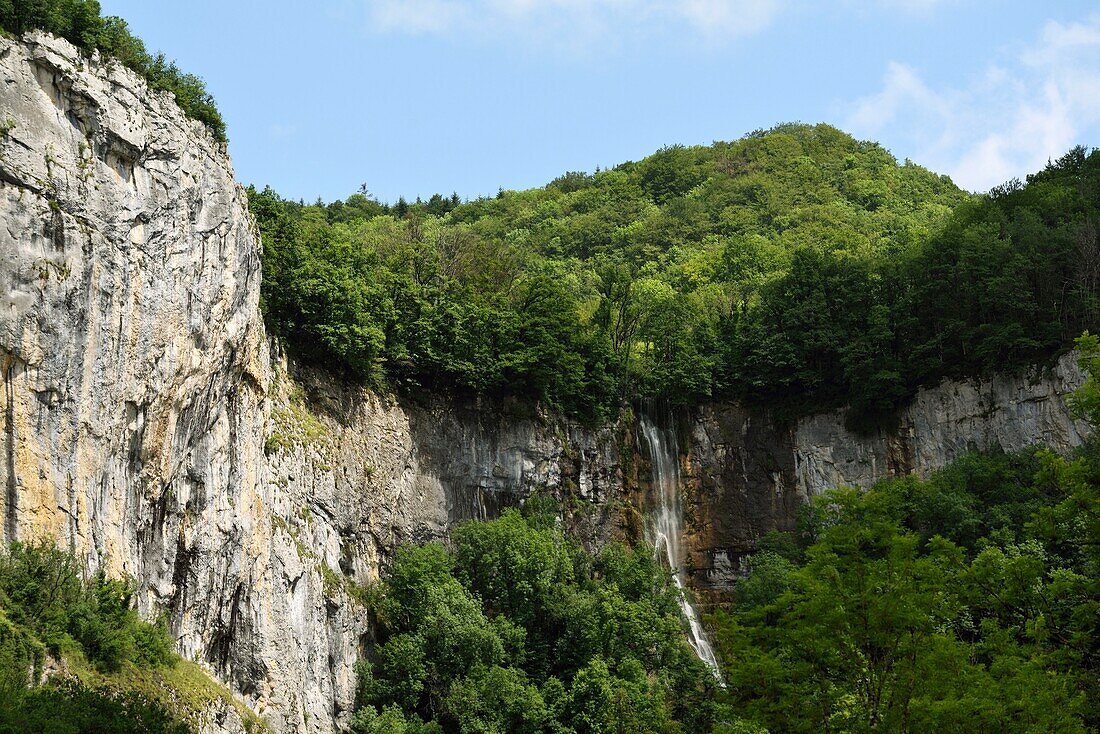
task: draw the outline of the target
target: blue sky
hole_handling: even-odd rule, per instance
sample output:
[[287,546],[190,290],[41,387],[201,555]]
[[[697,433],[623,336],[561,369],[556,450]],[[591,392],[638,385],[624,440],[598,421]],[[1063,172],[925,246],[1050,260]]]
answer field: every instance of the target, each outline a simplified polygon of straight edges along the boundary
[[292,198],[343,198],[363,184],[384,201],[456,191],[464,198],[543,184],[566,170],[590,170],[645,156],[665,144],[709,144],[783,121],[828,122],[951,177],[970,190],[983,190],[1013,176],[1023,176],[1075,144],[1100,146],[1100,6],[1085,1],[902,0],[545,0],[100,0],[105,13],[121,15],[148,44],[205,79],[228,122],[231,154],[241,182],[270,185]]

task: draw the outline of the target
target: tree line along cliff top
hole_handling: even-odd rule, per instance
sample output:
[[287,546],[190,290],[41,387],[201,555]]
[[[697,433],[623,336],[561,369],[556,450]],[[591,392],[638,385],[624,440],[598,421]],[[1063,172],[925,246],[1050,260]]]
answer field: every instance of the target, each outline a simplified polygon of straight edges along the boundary
[[[289,201],[270,189],[250,191],[264,246],[262,302],[268,327],[299,359],[333,367],[377,389],[516,397],[598,422],[631,400],[659,398],[685,406],[713,400],[738,400],[790,416],[848,405],[853,428],[884,422],[924,384],[1048,361],[1069,347],[1075,335],[1100,323],[1100,156],[1080,146],[1022,181],[1011,181],[982,196],[963,192],[948,179],[827,125],[786,124],[708,146],[669,146],[650,156],[593,173],[569,172],[542,187],[463,202],[453,195],[387,205],[362,192],[329,204]],[[153,89],[171,91],[183,110],[224,142],[225,125],[201,80],[147,50],[118,17],[103,17],[95,0],[0,0],[0,28],[15,35],[37,28],[64,37],[88,53],[99,51],[141,74]]]
[[263,305],[270,329],[304,360],[335,366],[375,387],[521,397],[597,421],[633,399],[660,398],[686,405],[715,400],[739,400],[791,416],[847,405],[853,427],[869,427],[887,419],[924,384],[1045,362],[1067,349],[1082,330],[1100,323],[1098,220],[1100,205],[1100,155],[1078,147],[1023,181],[1010,181],[987,194],[971,195],[941,176],[827,125],[787,124],[708,146],[665,148],[646,158],[593,173],[568,172],[543,187],[468,201],[437,195],[426,201],[382,204],[364,192],[329,204],[288,201],[270,189],[250,193],[265,245]]

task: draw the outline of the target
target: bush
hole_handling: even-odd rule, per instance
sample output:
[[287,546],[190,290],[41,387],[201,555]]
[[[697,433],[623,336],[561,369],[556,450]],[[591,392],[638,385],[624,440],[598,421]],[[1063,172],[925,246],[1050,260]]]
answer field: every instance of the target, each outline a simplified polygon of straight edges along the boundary
[[78,669],[86,659],[99,671],[109,673],[131,664],[142,669],[170,664],[175,658],[165,626],[141,621],[132,605],[133,585],[127,580],[107,579],[101,572],[86,584],[81,582],[77,563],[71,555],[49,545],[15,543],[0,554],[0,734],[35,734],[43,732],[127,734],[148,733],[181,734],[189,730],[165,707],[139,693],[103,686],[93,687],[75,678],[54,679],[39,687],[45,656],[65,657]]
[[17,692],[14,697],[0,701],[0,734],[40,734],[44,732],[55,732],[67,734],[190,734],[190,728],[177,720],[164,706],[136,692],[126,692],[108,688],[92,688],[74,679],[68,679],[60,683]]
[[56,655],[78,651],[102,671],[116,671],[126,662],[150,666],[167,664],[173,660],[172,646],[165,627],[161,624],[152,625],[141,621],[132,605],[133,585],[128,580],[108,579],[100,572],[87,584],[81,584],[75,560],[72,556],[47,544],[29,545],[15,542],[6,552],[0,553],[0,609],[13,624],[29,631]]

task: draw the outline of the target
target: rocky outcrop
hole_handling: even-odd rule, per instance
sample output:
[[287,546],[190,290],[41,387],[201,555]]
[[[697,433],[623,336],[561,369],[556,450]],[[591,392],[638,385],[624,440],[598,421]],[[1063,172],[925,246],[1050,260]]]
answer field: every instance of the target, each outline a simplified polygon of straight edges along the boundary
[[594,430],[543,412],[523,411],[513,405],[478,406],[428,396],[421,402],[385,398],[315,369],[294,368],[289,376],[285,361],[276,370],[273,419],[267,444],[270,481],[315,516],[323,517],[328,528],[315,542],[326,549],[327,564],[360,581],[374,579],[392,551],[403,542],[437,540],[459,521],[497,517],[505,507],[517,506],[534,492],[547,491],[560,499],[571,498],[570,525],[593,546],[607,541],[623,481],[620,448],[624,436],[618,424]]
[[[83,57],[65,42],[36,33],[18,41],[0,37],[0,377],[4,472],[0,532],[4,540],[52,538],[84,558],[88,567],[136,578],[143,614],[166,613],[180,652],[217,676],[276,731],[328,732],[347,722],[355,698],[354,660],[371,638],[358,587],[377,578],[399,544],[441,538],[456,521],[492,516],[540,491],[563,501],[563,521],[593,548],[613,537],[639,538],[653,471],[630,416],[600,429],[518,406],[462,403],[424,395],[420,402],[383,397],[271,355],[258,311],[260,245],[223,146],[137,76],[107,60]],[[1081,442],[1085,427],[1071,422],[1060,399],[1081,380],[1072,363],[1064,359],[1055,370],[1027,378],[948,384],[922,392],[895,432],[867,438],[848,434],[838,413],[783,426],[737,406],[711,406],[689,413],[660,415],[658,422],[677,437],[694,583],[720,589],[736,574],[738,560],[767,529],[792,527],[799,503],[834,483],[866,484],[883,475],[942,465],[969,446],[1016,448],[1044,440],[1065,451]],[[208,731],[235,730],[231,717],[211,716]]]
[[812,495],[824,488],[841,485],[866,486],[882,477],[913,472],[926,473],[944,466],[970,450],[996,448],[1014,452],[1041,443],[1065,455],[1083,442],[1089,428],[1084,422],[1073,420],[1066,402],[1067,396],[1083,383],[1084,377],[1076,362],[1075,352],[1063,356],[1050,368],[1033,370],[1020,376],[997,376],[989,379],[965,381],[948,381],[933,389],[922,390],[901,416],[899,428],[864,439],[849,432],[836,415],[824,414],[800,421],[794,435],[796,484]]
[[259,244],[225,151],[166,94],[151,92],[140,78],[117,64],[82,57],[69,43],[36,33],[19,42],[0,37],[0,299],[0,384],[3,388],[4,479],[3,539],[53,538],[85,559],[88,567],[137,578],[141,610],[151,614],[167,609],[180,651],[232,681],[253,664],[247,641],[272,613],[242,591],[264,584],[272,569],[261,547],[271,545],[263,522],[262,441],[267,357],[263,330],[256,317],[259,282]]
[[867,436],[848,431],[842,412],[823,413],[802,419],[787,427],[734,406],[713,406],[702,410],[690,419],[690,440],[682,442],[686,467],[687,521],[691,537],[693,580],[700,586],[725,590],[738,575],[740,559],[753,550],[757,538],[769,529],[793,530],[799,506],[809,497],[836,486],[866,487],[883,478],[913,473],[922,475],[944,466],[968,451],[998,449],[1015,452],[1041,443],[1065,455],[1083,443],[1089,430],[1085,422],[1073,420],[1065,399],[1085,380],[1073,353],[1063,355],[1054,365],[1015,375],[943,383],[920,391],[898,418],[896,427]]
[[[239,603],[280,610],[278,617],[258,619],[248,630],[256,639],[248,648],[240,637],[226,641],[228,655],[250,655],[255,673],[233,681],[280,730],[321,730],[347,721],[355,694],[354,662],[370,637],[365,615],[354,600],[361,586],[375,581],[401,543],[439,540],[458,522],[497,516],[505,507],[516,506],[536,492],[545,491],[566,502],[565,522],[592,546],[603,544],[620,525],[621,504],[613,501],[623,483],[616,428],[590,430],[558,418],[462,405],[434,398],[418,405],[380,396],[321,371],[288,367],[285,360],[277,359],[269,379],[271,412],[266,441],[265,505],[251,510],[271,513],[253,521],[271,523],[271,549],[258,549],[275,563],[268,587],[245,590]],[[300,699],[274,698],[276,682],[301,688]]]

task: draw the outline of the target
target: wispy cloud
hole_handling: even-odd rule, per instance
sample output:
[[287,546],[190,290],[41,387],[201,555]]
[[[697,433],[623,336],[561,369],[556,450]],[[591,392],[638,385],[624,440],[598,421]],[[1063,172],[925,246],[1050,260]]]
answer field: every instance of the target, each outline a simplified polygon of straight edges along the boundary
[[667,31],[687,31],[710,42],[736,38],[762,31],[772,24],[783,8],[784,0],[367,0],[370,29],[379,32],[397,32],[414,35],[429,34],[443,35],[456,34],[511,38],[515,40],[572,44],[589,42],[598,38],[617,40],[642,35],[654,35]]
[[942,6],[953,4],[957,4],[958,0],[876,0],[875,4],[883,8],[890,10],[899,10],[910,13],[916,13],[921,14],[928,13]]
[[[925,21],[940,17],[942,11],[963,5],[972,0],[838,0],[839,7],[857,17],[867,18],[885,15],[894,18],[909,20]],[[827,12],[835,12],[838,8],[830,6]]]
[[[664,35],[703,41],[709,45],[720,45],[768,30],[782,17],[804,16],[821,10],[805,0],[341,0],[345,5],[366,8],[368,26],[373,32],[502,39],[523,43],[574,47],[597,41],[613,44],[633,38],[650,38]],[[841,6],[849,10],[931,17],[943,7],[961,4],[967,0],[841,0]]]
[[902,146],[922,163],[950,174],[963,187],[982,191],[1011,178],[1039,169],[1050,159],[1058,156],[1076,143],[1100,143],[1081,139],[1083,135],[1096,135],[1100,126],[1100,14],[1080,23],[1047,22],[1035,44],[1001,64],[988,66],[959,86],[932,88],[913,66],[895,62],[888,65],[881,90],[856,101],[848,113],[847,126],[859,136],[888,137],[895,147]]
[[297,125],[291,123],[281,122],[273,122],[269,124],[267,131],[269,139],[273,141],[284,141],[292,138],[296,136],[298,132]]

